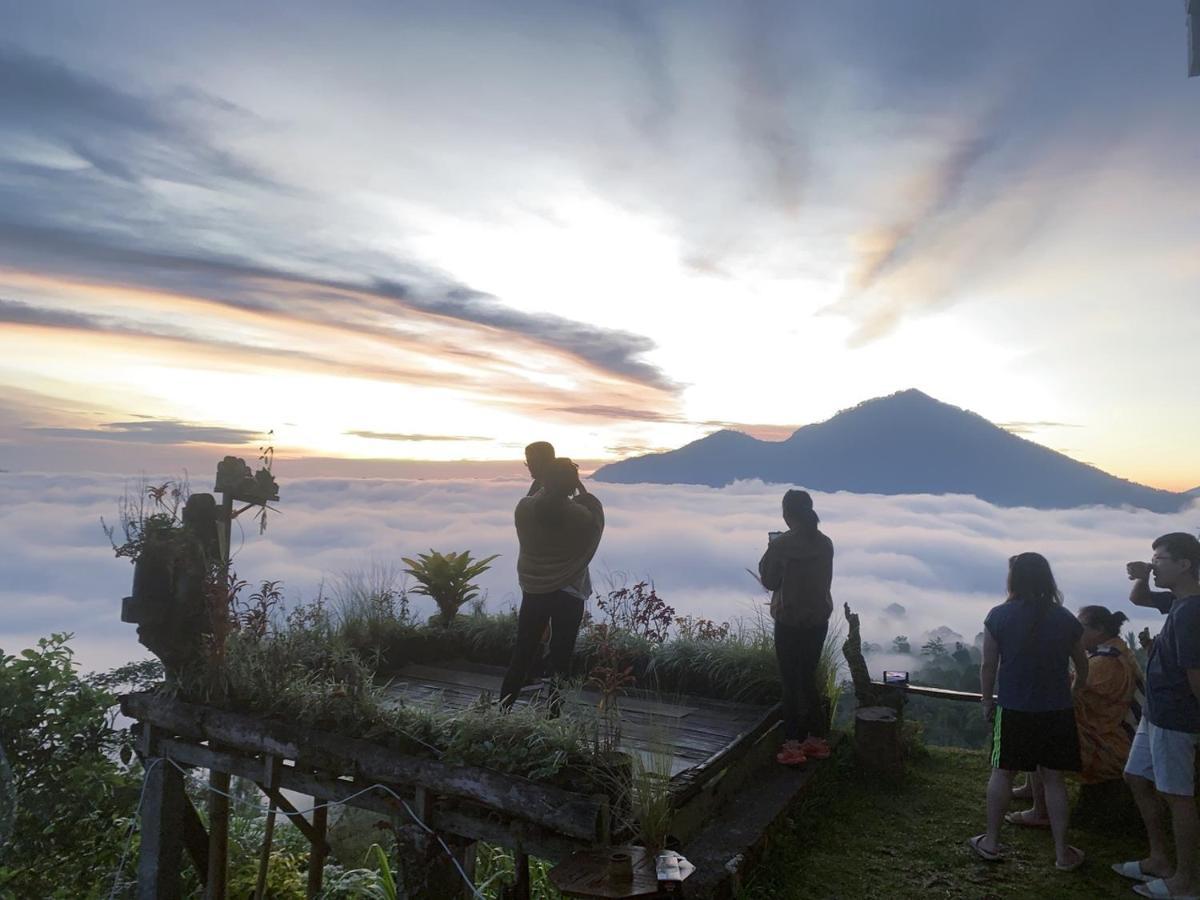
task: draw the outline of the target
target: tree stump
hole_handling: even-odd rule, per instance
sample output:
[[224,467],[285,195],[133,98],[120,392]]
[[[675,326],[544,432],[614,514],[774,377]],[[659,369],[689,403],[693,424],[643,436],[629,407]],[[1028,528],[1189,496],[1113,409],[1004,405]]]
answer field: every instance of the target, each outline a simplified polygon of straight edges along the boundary
[[863,655],[860,634],[859,616],[845,603],[843,607],[848,626],[848,633],[842,648],[853,682],[855,694],[859,707],[887,706],[899,712],[903,709],[906,698],[904,689],[893,686],[877,685],[871,682],[869,671]]
[[881,706],[859,707],[855,716],[855,749],[857,762],[863,769],[893,776],[901,774],[903,770],[904,756],[901,734],[901,718],[893,708]]

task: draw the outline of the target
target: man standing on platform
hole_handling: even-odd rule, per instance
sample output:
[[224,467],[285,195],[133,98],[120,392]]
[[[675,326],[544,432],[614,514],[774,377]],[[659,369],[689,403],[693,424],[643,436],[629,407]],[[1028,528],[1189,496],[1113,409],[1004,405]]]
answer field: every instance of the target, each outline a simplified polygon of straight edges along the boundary
[[[591,588],[589,565],[596,552],[604,529],[604,514],[601,502],[581,486],[577,467],[570,459],[555,459],[545,472],[539,491],[518,501],[514,517],[519,542],[518,577],[523,594],[518,617],[518,633],[512,660],[502,683],[500,702],[503,708],[511,707],[526,680],[539,641],[548,623],[552,628],[550,643],[550,667],[553,678],[567,675],[570,669],[576,639]],[[550,706],[552,714],[557,714],[558,696],[552,690]]]

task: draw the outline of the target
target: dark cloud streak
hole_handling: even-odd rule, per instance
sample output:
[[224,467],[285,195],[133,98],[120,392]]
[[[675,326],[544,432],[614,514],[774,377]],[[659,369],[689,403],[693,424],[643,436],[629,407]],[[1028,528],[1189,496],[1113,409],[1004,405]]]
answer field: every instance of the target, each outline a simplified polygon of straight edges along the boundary
[[[0,177],[0,262],[19,267],[35,259],[40,272],[67,272],[166,289],[257,311],[295,307],[295,298],[265,299],[256,280],[286,283],[349,309],[366,295],[407,308],[512,334],[570,355],[603,372],[670,393],[680,390],[662,371],[640,358],[656,346],[648,338],[628,332],[588,325],[548,313],[526,313],[504,306],[497,298],[442,278],[412,263],[385,258],[356,258],[352,253],[320,260],[318,247],[306,248],[311,257],[265,265],[206,249],[211,234],[192,235],[193,228],[211,233],[213,224],[170,208],[141,182],[154,177],[214,189],[230,188],[266,192],[269,199],[296,192],[214,145],[164,101],[120,90],[55,61],[0,45],[0,137],[31,137],[50,143],[88,165],[80,170],[43,169],[26,161],[15,163],[27,176],[7,183]],[[254,114],[219,99],[193,90],[187,102],[241,118]],[[317,268],[345,272],[336,276],[314,274]],[[0,152],[0,176],[8,165]],[[103,219],[95,217],[97,208],[108,211]]]
[[48,140],[79,156],[103,174],[133,183],[147,177],[159,177],[185,183],[210,185],[213,178],[280,188],[269,176],[213,145],[199,130],[176,117],[168,100],[136,95],[74,70],[57,61],[0,44],[0,134],[14,135],[29,134]]
[[181,444],[204,443],[230,445],[238,445],[252,443],[262,438],[261,432],[217,426],[191,424],[177,420],[161,419],[147,420],[107,423],[94,428],[28,427],[25,431],[46,438],[78,440],[95,440],[150,444]]
[[464,435],[447,435],[415,434],[380,432],[361,430],[353,430],[344,432],[348,435],[375,440],[383,440],[399,442],[462,442],[491,441],[489,437]]

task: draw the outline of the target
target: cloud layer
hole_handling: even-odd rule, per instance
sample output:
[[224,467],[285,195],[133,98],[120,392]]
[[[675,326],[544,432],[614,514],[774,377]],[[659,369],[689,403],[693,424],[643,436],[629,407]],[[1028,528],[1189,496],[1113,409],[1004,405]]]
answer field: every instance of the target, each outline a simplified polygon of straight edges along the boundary
[[[972,640],[988,609],[1002,599],[1007,557],[1023,550],[1039,550],[1051,560],[1070,609],[1097,603],[1129,612],[1134,625],[1158,628],[1158,616],[1128,606],[1124,562],[1150,556],[1149,542],[1161,533],[1200,527],[1200,504],[1178,516],[1102,508],[1064,511],[995,508],[972,497],[814,495],[824,528],[836,544],[834,601],[849,603],[861,615],[865,638],[885,645],[901,633],[916,641],[943,624]],[[309,599],[344,573],[430,549],[501,555],[481,581],[493,611],[518,603],[512,509],[526,483],[515,480],[455,480],[289,479],[282,470],[280,511],[261,538],[251,524],[235,532],[236,570],[247,580],[282,579],[289,599]],[[98,524],[101,516],[112,522],[126,483],[117,477],[0,474],[0,569],[7,573],[0,591],[0,648],[9,653],[53,631],[73,631],[84,667],[101,668],[143,655],[130,626],[119,623],[120,598],[128,593],[132,571],[127,561],[114,559]],[[778,488],[740,482],[723,490],[677,486],[597,486],[607,512],[607,530],[592,573],[598,588],[610,580],[652,578],[662,596],[680,612],[725,620],[755,617],[764,599],[745,569],[755,567],[769,531],[778,528]],[[895,603],[906,609],[902,616],[886,610]]]

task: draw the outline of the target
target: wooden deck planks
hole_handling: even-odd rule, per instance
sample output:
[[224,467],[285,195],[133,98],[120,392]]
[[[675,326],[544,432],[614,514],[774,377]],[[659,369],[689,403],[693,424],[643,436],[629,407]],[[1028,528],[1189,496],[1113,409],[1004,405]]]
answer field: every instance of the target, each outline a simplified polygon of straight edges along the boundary
[[[671,775],[675,776],[703,763],[760,720],[766,707],[672,695],[669,700],[657,699],[639,690],[632,696],[621,695],[619,706],[622,749],[640,756],[650,765],[657,746],[668,744],[672,752]],[[503,670],[497,667],[455,662],[442,666],[415,663],[391,675],[386,691],[398,701],[419,706],[436,706],[451,711],[469,708],[485,693],[494,698],[498,697]],[[575,690],[563,694],[569,716],[572,708],[591,711],[598,706],[600,694],[589,690]],[[528,703],[534,692],[526,688],[517,703]]]

